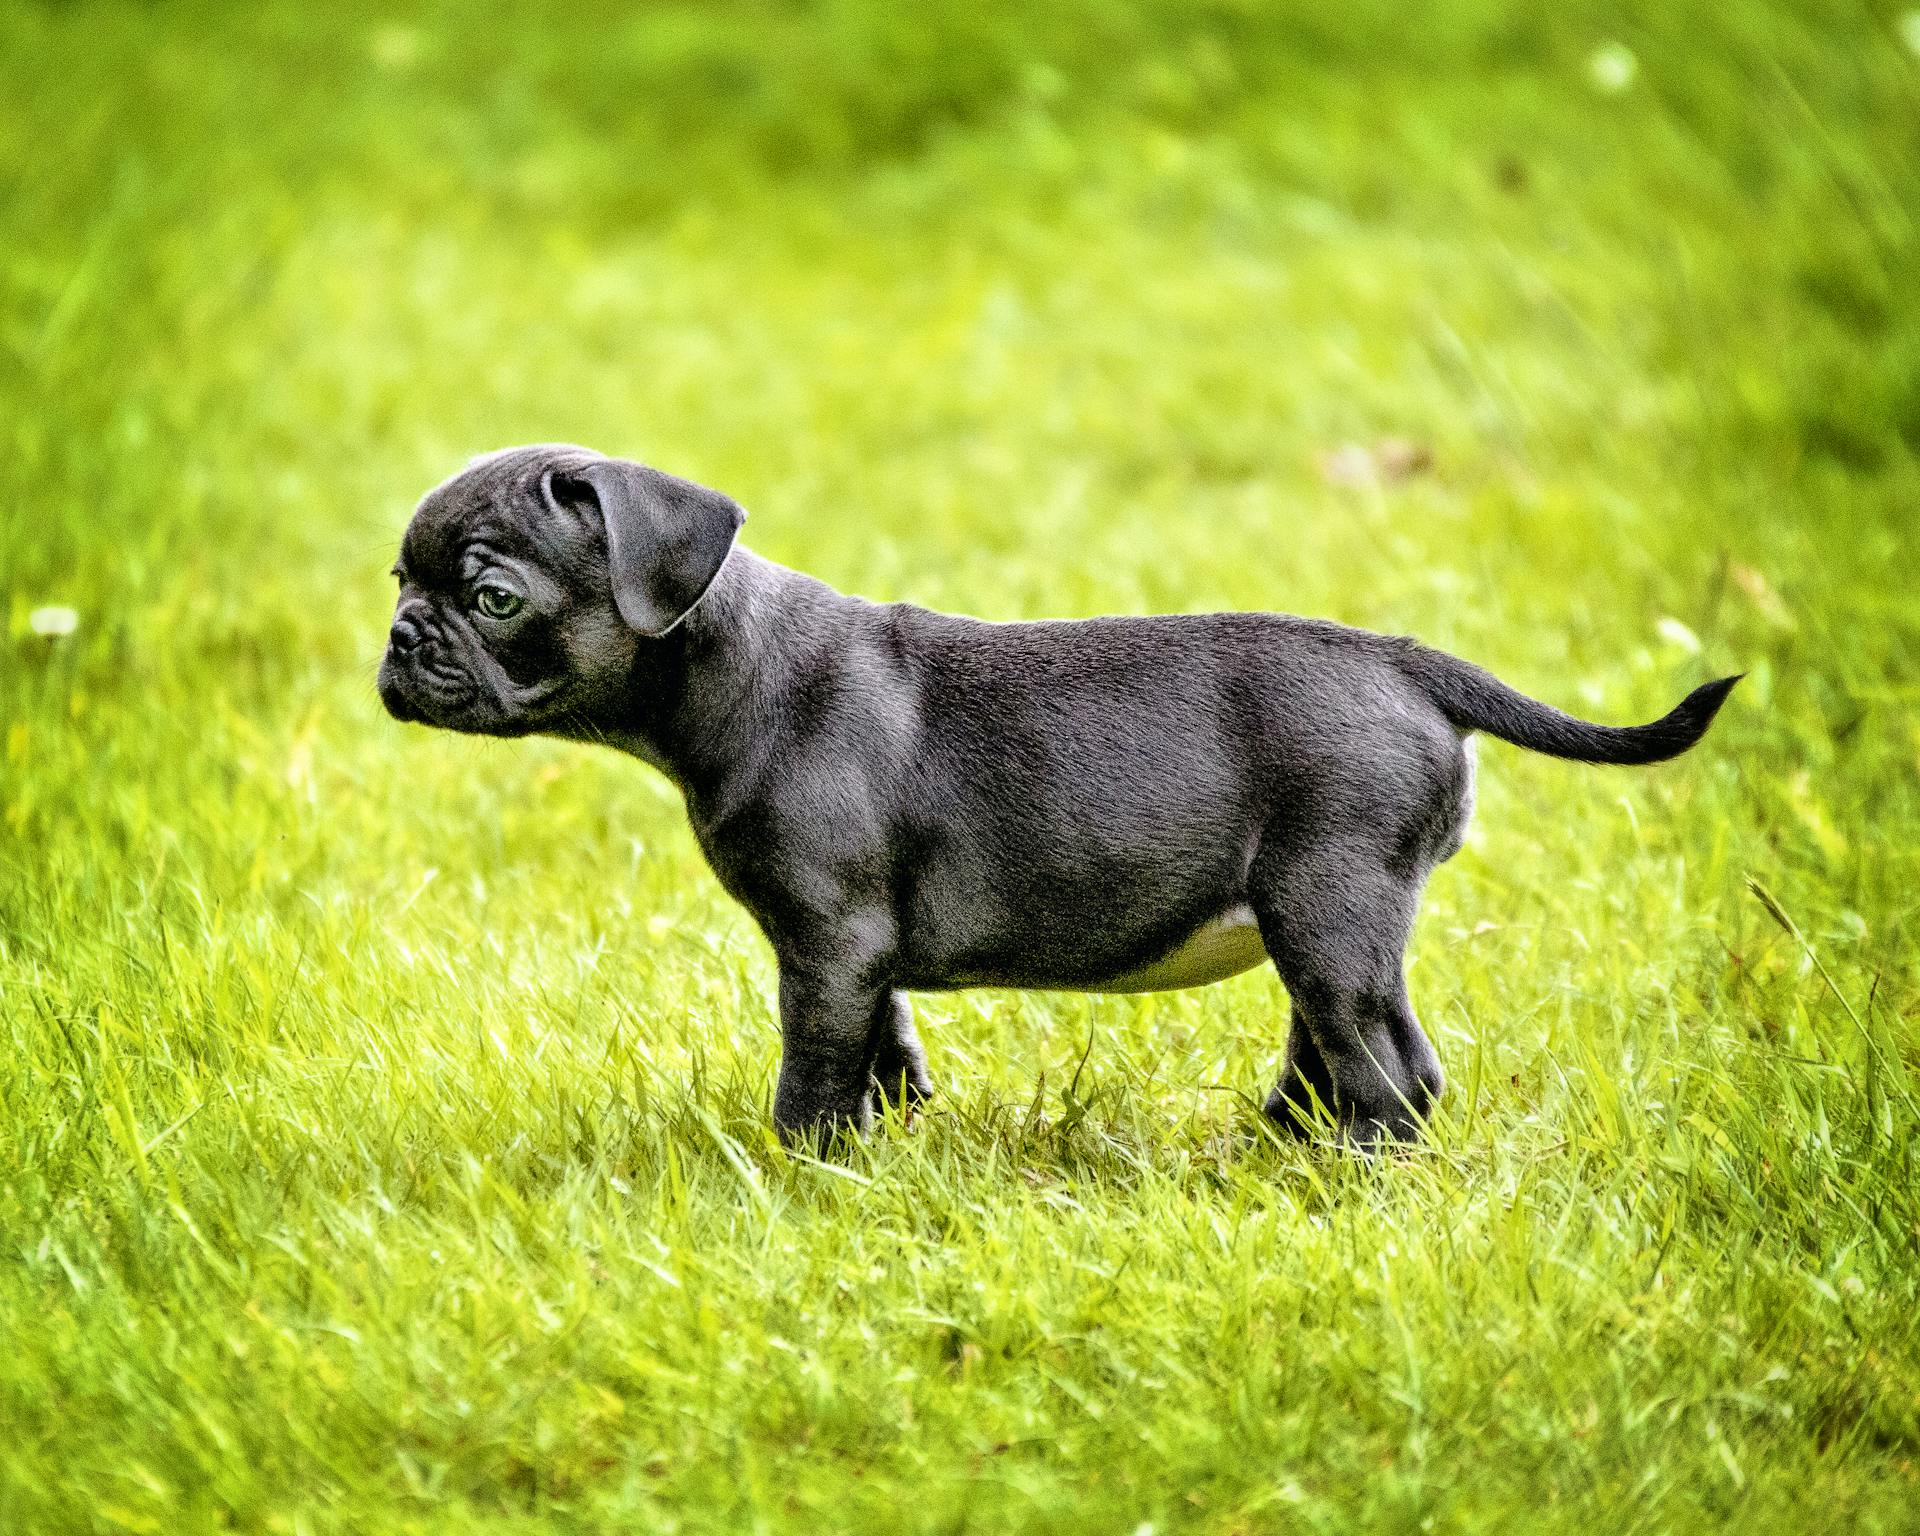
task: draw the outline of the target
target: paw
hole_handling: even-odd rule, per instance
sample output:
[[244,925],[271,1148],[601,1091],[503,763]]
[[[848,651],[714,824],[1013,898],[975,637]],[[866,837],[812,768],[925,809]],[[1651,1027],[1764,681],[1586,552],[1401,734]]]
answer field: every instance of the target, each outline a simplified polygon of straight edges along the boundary
[[804,1122],[786,1122],[775,1119],[776,1131],[783,1147],[820,1157],[830,1156],[836,1148],[863,1139],[871,1128],[872,1116],[871,1106],[864,1102],[858,1112],[839,1115],[826,1115]]
[[897,1070],[890,1075],[884,1075],[877,1067],[873,1076],[872,1103],[876,1109],[884,1108],[906,1115],[932,1097],[934,1089],[923,1067],[916,1072]]
[[839,1141],[862,1138],[871,1128],[873,1111],[870,1090],[864,1090],[847,1098],[844,1102],[825,1102],[821,1096],[811,1096],[788,1092],[783,1085],[776,1093],[773,1117],[776,1131],[784,1146],[823,1156]]
[[1290,1070],[1269,1096],[1264,1106],[1265,1116],[1286,1134],[1301,1140],[1334,1139],[1367,1155],[1394,1143],[1409,1143],[1419,1140],[1424,1121],[1439,1093],[1439,1084],[1416,1083],[1415,1093],[1405,1102],[1390,1093],[1375,1094],[1360,1103],[1334,1089],[1330,1095]]
[[1279,1130],[1298,1140],[1311,1140],[1319,1135],[1332,1132],[1337,1126],[1337,1109],[1314,1096],[1308,1086],[1298,1075],[1290,1071],[1267,1097],[1263,1113]]

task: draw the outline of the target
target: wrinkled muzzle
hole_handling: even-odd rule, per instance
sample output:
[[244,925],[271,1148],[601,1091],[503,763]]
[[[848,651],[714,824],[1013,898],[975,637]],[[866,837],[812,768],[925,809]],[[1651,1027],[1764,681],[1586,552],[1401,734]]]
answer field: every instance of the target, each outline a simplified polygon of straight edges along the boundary
[[476,718],[476,707],[484,698],[484,691],[446,644],[421,617],[403,610],[394,621],[378,676],[378,689],[383,703],[393,717],[407,723],[427,723],[451,729],[485,729],[487,722]]

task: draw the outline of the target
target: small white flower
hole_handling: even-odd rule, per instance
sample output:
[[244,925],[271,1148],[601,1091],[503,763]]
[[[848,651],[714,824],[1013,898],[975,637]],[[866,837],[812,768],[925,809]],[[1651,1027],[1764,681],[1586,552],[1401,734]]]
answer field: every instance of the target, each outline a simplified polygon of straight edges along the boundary
[[1588,74],[1595,88],[1605,94],[1620,94],[1631,86],[1637,73],[1638,60],[1630,49],[1618,41],[1609,41],[1594,50],[1588,60]]
[[78,615],[76,610],[69,606],[49,605],[33,609],[28,616],[29,628],[33,634],[47,638],[61,638],[72,634],[77,627]]
[[1371,486],[1376,480],[1376,469],[1373,458],[1364,447],[1356,443],[1345,443],[1321,456],[1319,466],[1322,477],[1329,484],[1352,487]]

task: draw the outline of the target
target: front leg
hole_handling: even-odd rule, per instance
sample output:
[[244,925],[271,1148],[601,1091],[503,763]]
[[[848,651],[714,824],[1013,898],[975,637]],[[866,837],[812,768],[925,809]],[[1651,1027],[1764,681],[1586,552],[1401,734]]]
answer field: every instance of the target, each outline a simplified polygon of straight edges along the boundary
[[780,960],[779,992],[783,1052],[774,1099],[774,1125],[784,1141],[822,1148],[840,1133],[865,1134],[872,1122],[871,1094],[876,1048],[883,1030],[891,1031],[893,995],[889,988],[848,967]]
[[903,1113],[931,1097],[933,1089],[926,1065],[925,1054],[915,1028],[912,1008],[905,993],[891,992],[886,1018],[878,1034],[871,1072],[878,1091],[889,1106]]

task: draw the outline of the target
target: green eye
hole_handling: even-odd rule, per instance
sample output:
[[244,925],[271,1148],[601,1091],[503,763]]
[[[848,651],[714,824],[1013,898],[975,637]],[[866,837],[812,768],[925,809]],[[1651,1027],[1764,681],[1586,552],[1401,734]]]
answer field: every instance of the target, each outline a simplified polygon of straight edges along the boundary
[[516,594],[503,586],[488,584],[477,588],[475,594],[475,605],[480,613],[495,620],[505,620],[515,615],[522,606],[522,599]]

